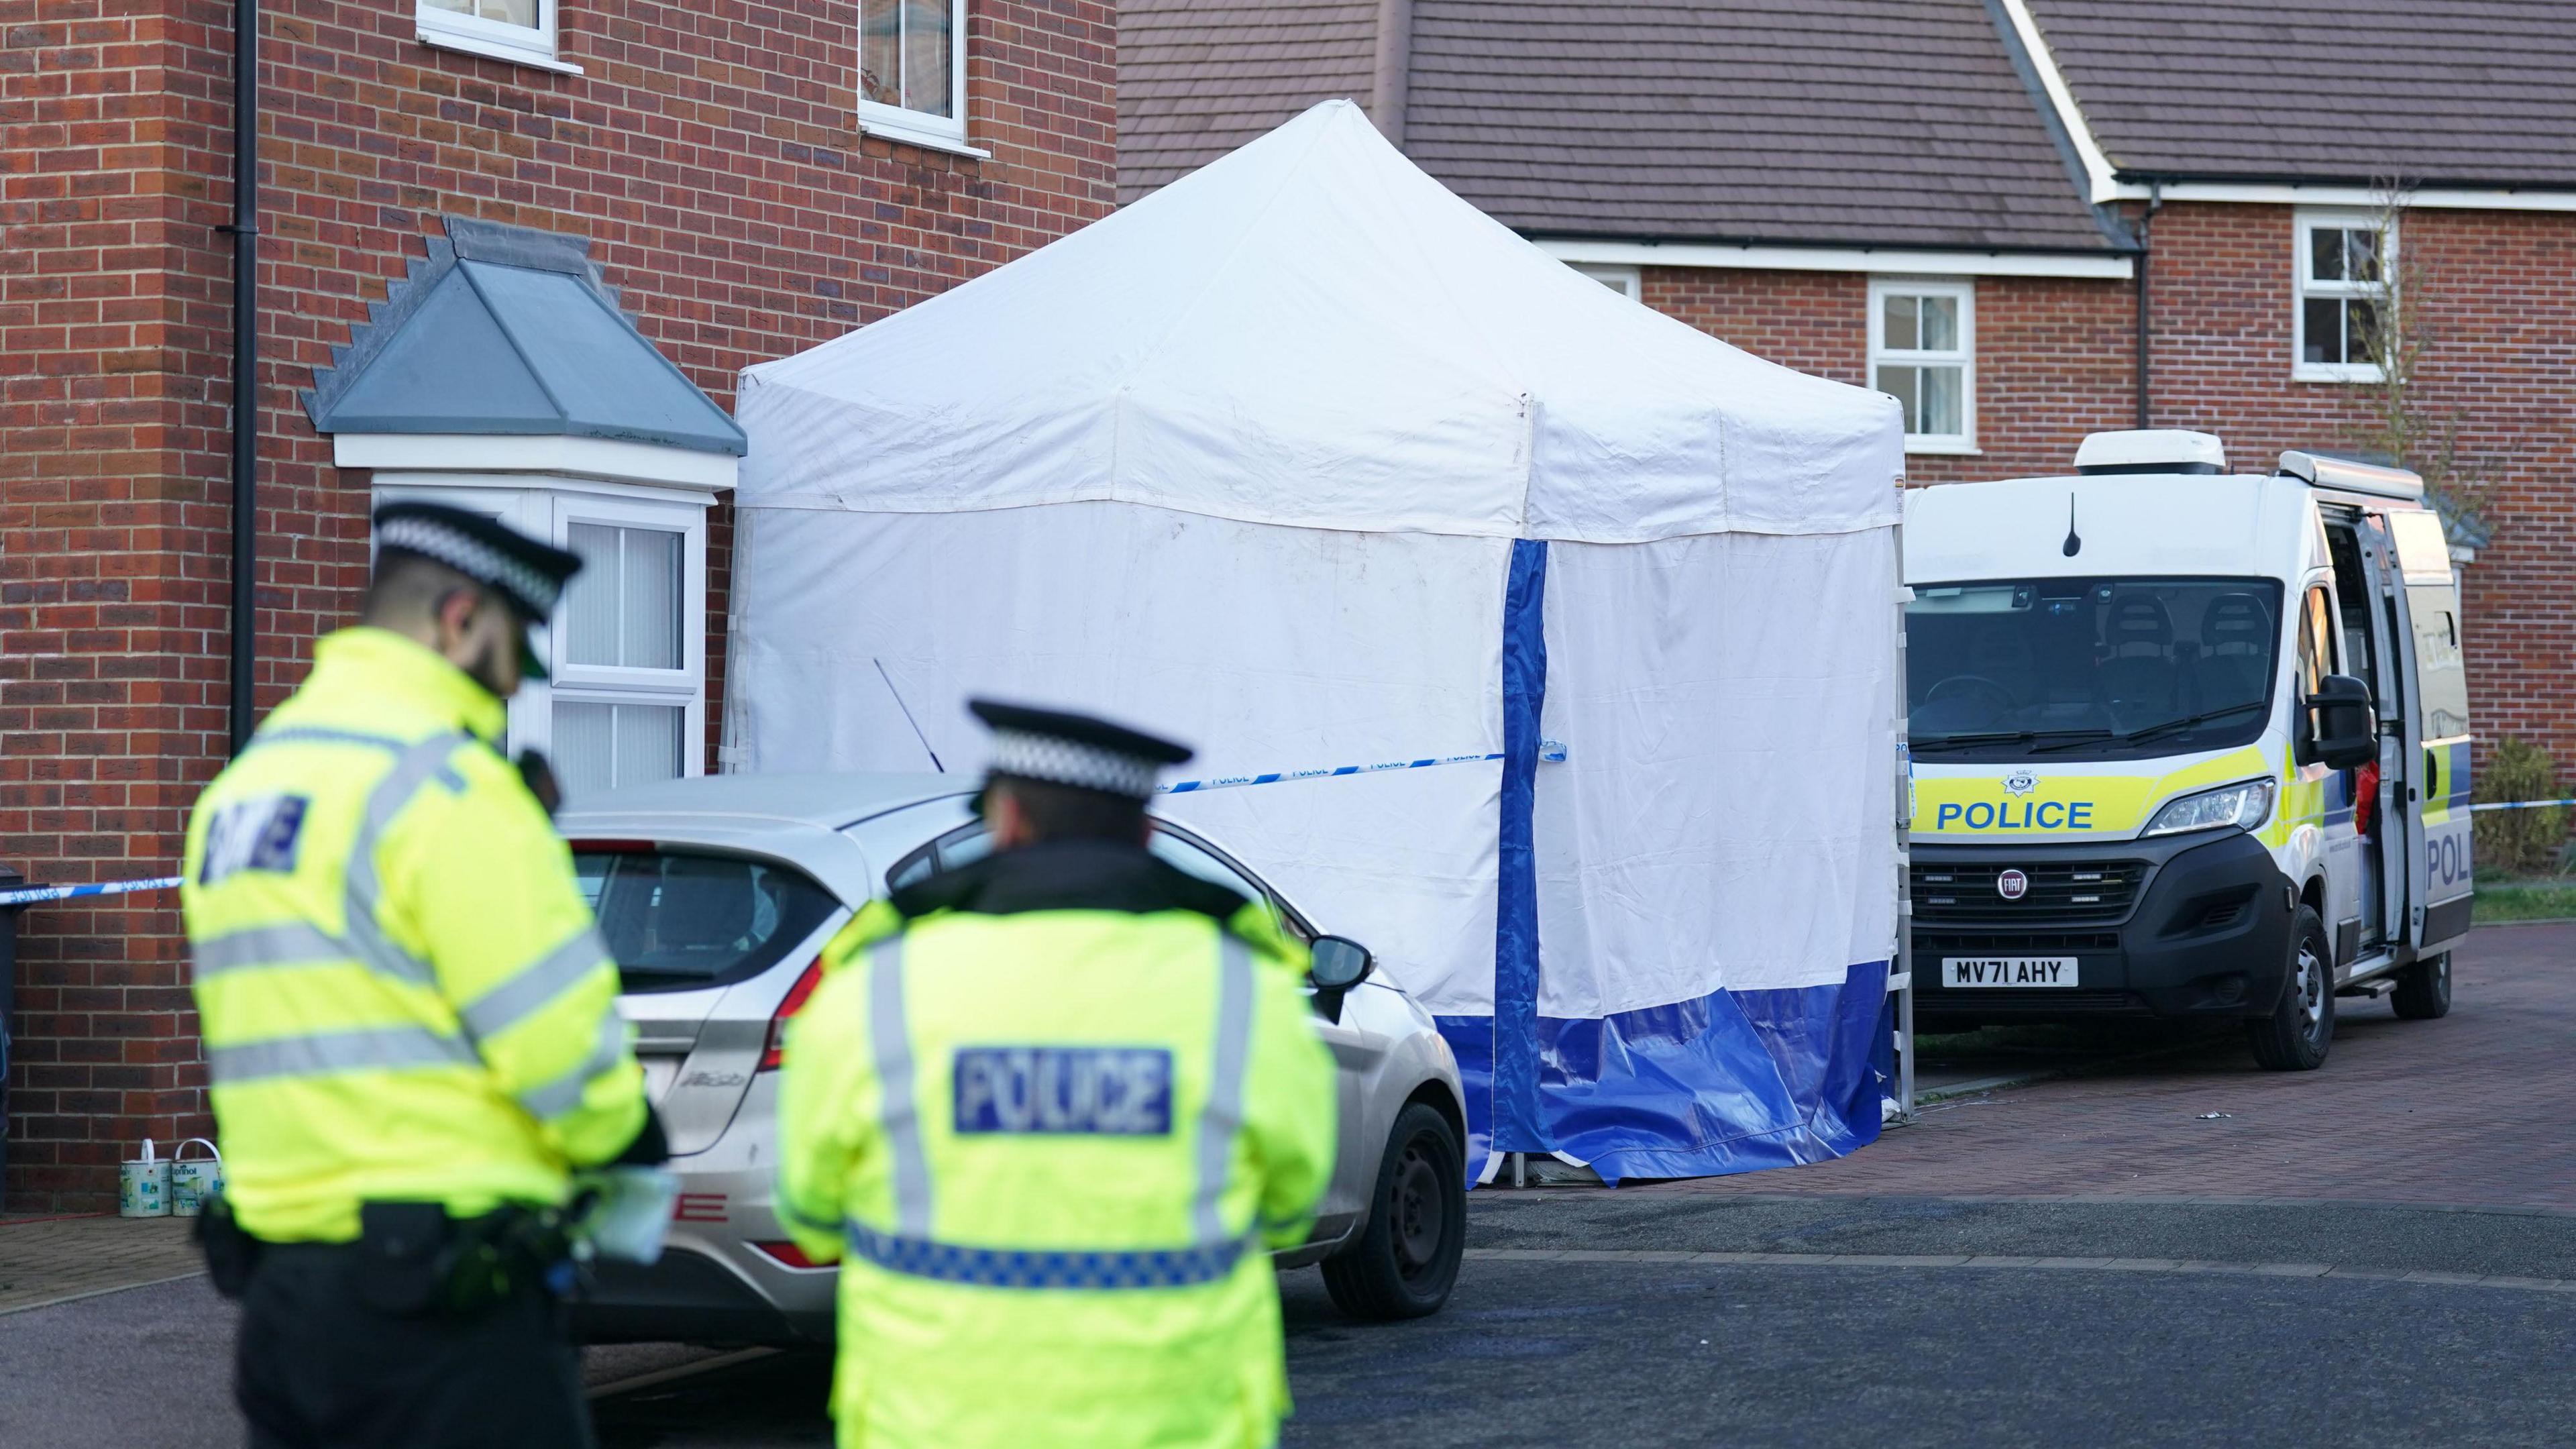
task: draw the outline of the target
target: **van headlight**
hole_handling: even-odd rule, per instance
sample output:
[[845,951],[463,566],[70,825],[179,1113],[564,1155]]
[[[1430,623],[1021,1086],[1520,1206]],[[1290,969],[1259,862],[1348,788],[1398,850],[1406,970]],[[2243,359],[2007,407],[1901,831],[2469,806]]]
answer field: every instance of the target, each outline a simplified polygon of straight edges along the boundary
[[2260,827],[2268,818],[2275,799],[2276,780],[2262,778],[2175,798],[2157,811],[2142,834],[2147,837],[2228,827],[2251,831]]

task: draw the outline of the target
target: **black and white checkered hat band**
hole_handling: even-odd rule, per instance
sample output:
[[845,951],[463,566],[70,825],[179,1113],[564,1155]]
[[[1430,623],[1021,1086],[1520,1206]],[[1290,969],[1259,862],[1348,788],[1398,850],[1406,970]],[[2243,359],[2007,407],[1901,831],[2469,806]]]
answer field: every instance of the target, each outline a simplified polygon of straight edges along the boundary
[[427,519],[405,517],[389,520],[377,530],[379,548],[398,548],[431,558],[503,593],[536,620],[549,618],[560,596],[561,585],[544,572],[481,541]]
[[1150,760],[1053,736],[1013,731],[995,731],[989,765],[991,772],[1038,781],[1097,790],[1142,800],[1153,796],[1159,768]]

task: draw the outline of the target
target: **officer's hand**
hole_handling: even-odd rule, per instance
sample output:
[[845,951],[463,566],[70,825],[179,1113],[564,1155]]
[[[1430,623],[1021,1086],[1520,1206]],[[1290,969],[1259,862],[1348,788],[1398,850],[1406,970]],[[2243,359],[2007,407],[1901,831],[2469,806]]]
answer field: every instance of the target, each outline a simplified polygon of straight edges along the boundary
[[515,762],[523,781],[550,818],[559,810],[562,802],[561,788],[546,756],[534,748],[521,750]]
[[644,1122],[635,1139],[607,1166],[626,1166],[649,1167],[662,1166],[670,1157],[665,1130],[656,1110],[648,1104]]

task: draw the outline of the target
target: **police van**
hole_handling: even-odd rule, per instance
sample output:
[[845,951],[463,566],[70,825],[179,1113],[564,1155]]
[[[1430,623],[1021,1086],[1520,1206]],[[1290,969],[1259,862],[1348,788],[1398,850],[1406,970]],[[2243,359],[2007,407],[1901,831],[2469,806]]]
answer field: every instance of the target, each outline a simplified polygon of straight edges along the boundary
[[2088,436],[2069,476],[1926,487],[1907,494],[1904,530],[1909,739],[1914,781],[1910,867],[1912,968],[1918,1021],[1925,1029],[2116,1016],[2242,1019],[2265,1068],[2311,1070],[2327,1058],[2337,997],[2390,992],[2399,1017],[2440,1018],[2451,1001],[2450,954],[2471,924],[2470,737],[2456,582],[2442,523],[2414,473],[2289,451],[2269,476],[2229,472],[2221,439],[2199,432],[2141,431]]

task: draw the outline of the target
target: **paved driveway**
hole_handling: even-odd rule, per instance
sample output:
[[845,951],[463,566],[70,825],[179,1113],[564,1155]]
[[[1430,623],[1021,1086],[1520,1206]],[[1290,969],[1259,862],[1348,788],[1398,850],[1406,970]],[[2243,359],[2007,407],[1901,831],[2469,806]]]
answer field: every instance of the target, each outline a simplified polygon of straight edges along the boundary
[[1860,1194],[2276,1201],[2291,1199],[2576,1209],[2576,1083],[2567,1066],[2576,1038],[2576,926],[2536,925],[2484,928],[2455,957],[2455,1007],[2439,1022],[2399,1021],[2385,1000],[2340,999],[2336,1041],[2327,1066],[2313,1073],[2262,1073],[2236,1034],[2219,1034],[2201,1051],[2135,1062],[2094,1075],[1928,1106],[1917,1123],[1850,1157],[1804,1168],[1643,1187],[1641,1193],[1701,1195]]

